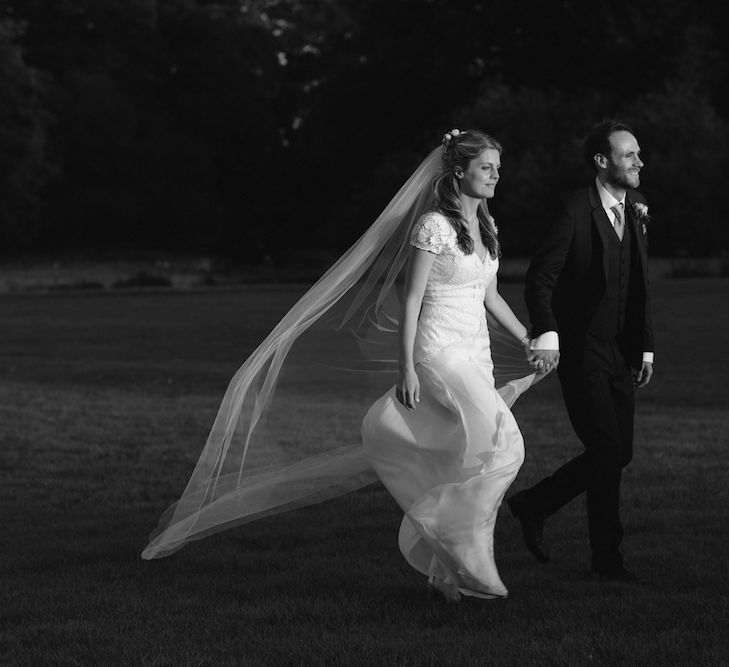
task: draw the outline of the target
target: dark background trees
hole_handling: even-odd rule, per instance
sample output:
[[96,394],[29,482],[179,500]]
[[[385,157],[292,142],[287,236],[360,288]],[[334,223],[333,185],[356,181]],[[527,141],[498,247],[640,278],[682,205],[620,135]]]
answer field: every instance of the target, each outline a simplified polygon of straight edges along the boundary
[[528,253],[550,198],[590,178],[579,158],[579,138],[589,124],[608,114],[634,122],[647,160],[643,188],[653,208],[652,251],[656,254],[717,254],[729,250],[729,202],[722,193],[729,164],[729,44],[722,38],[729,26],[725,10],[701,8],[689,0],[642,0],[606,3],[528,0],[453,2],[442,0],[221,0],[217,2],[186,0],[1,0],[0,5],[0,239],[3,252],[83,253],[110,256],[146,252],[222,254],[252,264],[267,256],[284,263],[303,254],[344,248],[360,234],[422,157],[449,127],[480,127],[498,136],[504,145],[504,175],[494,207],[509,254]]

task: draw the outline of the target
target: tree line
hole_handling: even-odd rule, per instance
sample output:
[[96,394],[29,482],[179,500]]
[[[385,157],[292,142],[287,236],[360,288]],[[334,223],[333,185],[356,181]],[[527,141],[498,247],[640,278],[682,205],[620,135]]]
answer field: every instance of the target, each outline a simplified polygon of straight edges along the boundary
[[703,9],[690,0],[641,0],[607,3],[480,0],[458,4],[445,0],[59,0],[0,0],[0,252],[78,252],[101,255],[148,252],[221,254],[243,262],[275,261],[281,264],[343,249],[359,236],[417,164],[450,127],[478,127],[498,137],[504,146],[502,178],[493,207],[508,254],[527,254],[546,223],[551,200],[591,177],[580,159],[579,141],[589,124],[609,115],[633,122],[645,156],[643,189],[652,208],[651,252],[664,255],[709,255],[729,252],[729,202],[723,195],[723,177],[729,165],[729,46],[723,38],[729,23],[721,6]]

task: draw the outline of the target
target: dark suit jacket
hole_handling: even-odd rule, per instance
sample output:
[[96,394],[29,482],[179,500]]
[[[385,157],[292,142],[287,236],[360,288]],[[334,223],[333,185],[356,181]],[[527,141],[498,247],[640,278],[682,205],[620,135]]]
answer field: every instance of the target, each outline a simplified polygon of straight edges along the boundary
[[[563,198],[559,213],[532,258],[526,279],[525,297],[532,325],[532,336],[536,337],[547,331],[553,330],[559,332],[561,356],[563,360],[581,355],[588,326],[605,292],[607,273],[608,234],[614,233],[607,215],[602,206],[595,183],[590,186],[572,193]],[[654,351],[654,346],[647,273],[646,226],[636,220],[634,206],[636,202],[645,203],[645,199],[637,190],[629,190],[626,195],[626,224],[631,226],[633,249],[631,263],[631,277],[627,316],[623,340],[629,363],[636,368],[640,368],[643,351]]]

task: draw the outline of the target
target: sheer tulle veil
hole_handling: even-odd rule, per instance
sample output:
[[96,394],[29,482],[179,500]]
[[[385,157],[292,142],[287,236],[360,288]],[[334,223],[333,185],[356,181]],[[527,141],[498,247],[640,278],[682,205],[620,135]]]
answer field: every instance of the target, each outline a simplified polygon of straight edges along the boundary
[[[360,445],[360,423],[369,406],[397,381],[397,337],[400,297],[411,229],[421,215],[434,207],[433,183],[442,166],[440,146],[430,153],[358,241],[302,296],[239,369],[230,382],[204,448],[181,498],[164,513],[141,557],[149,559],[167,556],[191,541],[252,520],[338,496],[377,481]],[[505,386],[514,398],[535,379],[518,343],[489,320],[497,386]]]

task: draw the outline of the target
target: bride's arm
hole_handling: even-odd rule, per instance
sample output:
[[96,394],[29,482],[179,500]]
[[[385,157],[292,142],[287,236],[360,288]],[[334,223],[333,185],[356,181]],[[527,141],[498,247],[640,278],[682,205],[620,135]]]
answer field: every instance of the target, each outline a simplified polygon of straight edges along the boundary
[[413,352],[418,319],[428,276],[435,258],[433,253],[411,246],[406,275],[403,302],[400,318],[399,337],[399,376],[396,393],[398,400],[409,409],[414,409],[419,397],[419,383],[414,369]]
[[528,344],[529,340],[527,328],[523,325],[506,302],[498,292],[497,285],[497,278],[495,277],[487,287],[484,300],[484,305],[491,315],[510,333],[528,350]]

